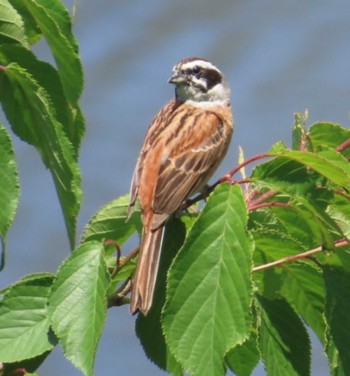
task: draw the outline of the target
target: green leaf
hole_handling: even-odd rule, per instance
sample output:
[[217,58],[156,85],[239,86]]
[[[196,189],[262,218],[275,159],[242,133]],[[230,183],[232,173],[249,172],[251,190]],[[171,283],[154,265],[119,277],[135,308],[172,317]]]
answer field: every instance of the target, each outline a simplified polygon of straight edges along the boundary
[[343,369],[342,363],[337,348],[336,348],[332,339],[329,334],[329,331],[326,331],[326,348],[325,350],[329,361],[330,371],[330,375],[333,376],[344,376],[346,375]]
[[64,92],[60,78],[56,70],[50,64],[38,60],[32,52],[18,45],[2,45],[0,51],[0,60],[2,65],[8,65],[12,63],[16,63],[29,73],[45,91],[52,108],[52,113],[60,123],[66,135],[74,147],[75,156],[77,157],[81,139],[84,133],[84,120],[80,111],[79,107],[74,107],[68,102]]
[[[335,149],[348,139],[350,139],[350,130],[341,126],[341,125],[333,123],[324,123],[316,123],[311,126],[309,132],[309,139],[314,150],[317,150],[321,146],[327,146],[331,148]],[[350,157],[350,149],[348,148],[341,153],[347,157]]]
[[120,246],[133,234],[138,230],[139,232],[141,228],[140,210],[136,209],[132,217],[128,221],[127,219],[129,202],[129,194],[118,198],[112,201],[100,209],[89,221],[84,230],[82,237],[82,242],[93,240],[98,240],[100,241],[104,239],[115,240]]
[[14,285],[7,289],[0,303],[0,358],[2,362],[15,362],[35,357],[40,355],[52,349],[56,342],[55,338],[48,328],[50,328],[47,313],[47,304],[48,294],[54,278],[53,276],[37,276],[33,275],[31,278],[20,281]]
[[257,335],[255,330],[251,332],[251,333],[249,338],[242,344],[235,347],[234,349],[230,350],[226,356],[226,362],[230,369],[238,376],[250,376],[257,365],[260,359],[260,354],[257,345]]
[[283,375],[293,376],[291,375],[301,376],[310,374],[310,341],[308,335],[304,326],[299,318],[285,300],[269,300],[259,296],[259,301],[261,309],[261,323],[259,329],[259,346],[263,361],[268,375]]
[[329,203],[329,205],[327,209],[327,213],[335,220],[345,236],[345,237],[350,238],[350,201],[349,199],[339,195],[335,195],[333,199]]
[[[13,363],[5,363],[4,366],[4,376],[15,376],[19,375],[15,371],[19,369],[24,369],[28,372],[33,372],[38,369],[40,365],[44,362],[47,357],[51,352],[51,350],[48,351],[34,358],[28,359]],[[32,373],[30,373],[25,373],[25,375],[28,375]],[[3,375],[0,372],[1,376]],[[0,370],[1,372],[1,367]]]
[[6,0],[0,0],[0,43],[7,43],[11,42],[23,44],[22,45],[27,48],[28,45],[25,33],[24,24],[22,19],[15,9],[11,6],[10,2]]
[[[264,261],[270,262],[284,257],[294,255],[303,252],[307,250],[300,241],[298,241],[289,234],[284,231],[268,230],[269,229],[261,231],[257,230],[252,232],[253,238],[254,238],[255,248],[256,251],[264,253]],[[284,244],[281,248],[281,241]]]
[[14,130],[22,139],[35,146],[39,152],[45,164],[51,171],[64,216],[71,246],[74,246],[76,219],[81,202],[80,173],[74,151],[60,124],[57,120],[49,98],[46,91],[35,81],[31,75],[15,63],[11,63],[2,71],[5,75],[0,89],[0,98],[3,102],[4,110]]
[[283,286],[281,290],[281,293],[296,311],[315,332],[322,344],[324,344],[325,322],[324,318],[325,290],[324,282],[321,272],[310,266],[304,263],[297,263],[293,265],[289,264],[283,268]]
[[58,67],[58,70],[66,96],[71,103],[75,106],[80,96],[83,85],[83,78],[81,62],[77,53],[77,45],[71,33],[71,25],[69,15],[67,11],[58,0],[51,0],[49,7],[46,0],[26,0],[25,4],[28,10],[37,23],[40,29],[44,35],[51,49]]
[[172,219],[167,223],[164,238],[161,257],[156,286],[153,305],[146,317],[139,313],[136,322],[136,332],[149,359],[160,367],[173,375],[183,375],[182,369],[169,350],[166,345],[161,323],[161,313],[165,300],[166,276],[171,263],[177,252],[183,243],[186,232],[183,222],[177,219]]
[[221,184],[210,196],[202,212],[190,230],[183,246],[171,267],[169,272],[166,304],[163,311],[163,328],[167,344],[170,350],[190,375],[223,375],[225,371],[224,356],[231,348],[242,343],[249,335],[251,323],[250,311],[251,307],[252,291],[250,276],[251,267],[252,243],[246,231],[247,213],[241,189],[238,185]]
[[345,374],[350,374],[350,339],[349,335],[350,327],[350,318],[349,314],[350,310],[350,274],[346,272],[341,268],[337,267],[323,266],[326,289],[326,298],[325,315],[330,335],[339,354]]
[[[311,241],[318,245],[321,243],[325,248],[332,249],[333,245],[333,239],[331,235],[330,229],[334,232],[338,232],[338,227],[325,212],[326,203],[331,194],[328,190],[317,187],[318,182],[314,175],[308,172],[302,164],[286,158],[277,158],[255,168],[253,174],[254,178],[256,178],[259,186],[263,186],[279,193],[273,197],[273,200],[290,205],[286,207],[274,207],[269,209],[280,216],[286,218],[284,225],[288,228],[293,222],[289,216],[300,216],[297,222],[303,221],[312,232]],[[304,231],[302,226],[298,232]],[[298,237],[292,234],[294,238],[298,240]],[[281,222],[280,217],[277,221]],[[298,213],[293,214],[293,211]]]
[[104,251],[102,245],[97,242],[90,242],[83,245],[75,250],[72,254],[60,267],[49,298],[49,316],[53,330],[59,339],[66,357],[86,375],[92,375],[95,354],[105,321],[107,305],[106,295],[110,282],[104,261]]
[[293,146],[291,147],[295,150],[301,150],[305,148],[306,146],[305,144],[307,139],[306,130],[306,122],[308,115],[306,110],[305,113],[296,113],[295,115],[295,119],[292,132],[292,140]]
[[11,4],[21,16],[24,24],[24,28],[27,39],[27,41],[31,46],[35,43],[41,38],[42,34],[37,24],[31,15],[28,11],[23,0],[8,0]]
[[[0,209],[0,233],[1,243],[5,246],[5,238],[7,231],[14,219],[19,199],[19,192],[20,194],[18,173],[12,143],[8,132],[0,122]],[[4,248],[1,257],[0,266],[0,270],[3,268],[5,260],[5,250]]]
[[285,157],[289,159],[293,160],[306,166],[307,167],[312,169],[321,175],[325,177],[335,184],[345,188],[350,189],[350,182],[349,177],[345,171],[340,167],[338,163],[331,160],[319,154],[309,152],[305,151],[300,151],[290,150],[286,148],[281,148],[278,152],[275,149],[271,156],[281,157]]

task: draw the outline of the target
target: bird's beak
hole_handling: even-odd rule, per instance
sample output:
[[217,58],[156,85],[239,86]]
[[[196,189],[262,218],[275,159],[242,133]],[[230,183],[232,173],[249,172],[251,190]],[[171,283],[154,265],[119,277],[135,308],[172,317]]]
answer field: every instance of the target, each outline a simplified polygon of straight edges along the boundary
[[175,84],[175,85],[180,84],[186,83],[187,81],[187,79],[185,75],[177,72],[178,73],[174,73],[174,75],[169,78],[168,83]]

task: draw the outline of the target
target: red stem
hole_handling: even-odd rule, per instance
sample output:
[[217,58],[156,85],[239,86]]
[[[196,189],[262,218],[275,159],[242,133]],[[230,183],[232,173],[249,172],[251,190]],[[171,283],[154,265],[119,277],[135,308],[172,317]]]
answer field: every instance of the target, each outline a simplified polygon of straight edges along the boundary
[[278,202],[266,202],[268,203],[263,203],[255,205],[249,206],[248,205],[248,210],[251,211],[266,207],[273,207],[277,206],[286,208],[290,208],[291,207],[289,204]]
[[[319,253],[324,251],[324,247],[318,247],[308,251],[295,255],[285,257],[281,259],[261,265],[257,266],[252,269],[255,273],[255,271],[259,271],[267,269],[271,267],[278,266],[288,262],[291,262],[310,257],[311,255]],[[349,245],[349,240],[344,238],[338,240],[334,242],[334,246],[337,248],[347,245]]]
[[336,151],[339,152],[343,151],[344,150],[349,147],[350,147],[350,139],[349,139],[345,141],[336,148]]
[[262,154],[259,154],[246,160],[228,172],[225,176],[227,175],[232,176],[237,173],[240,169],[253,162],[258,160],[266,158],[273,157],[273,155],[266,153]]

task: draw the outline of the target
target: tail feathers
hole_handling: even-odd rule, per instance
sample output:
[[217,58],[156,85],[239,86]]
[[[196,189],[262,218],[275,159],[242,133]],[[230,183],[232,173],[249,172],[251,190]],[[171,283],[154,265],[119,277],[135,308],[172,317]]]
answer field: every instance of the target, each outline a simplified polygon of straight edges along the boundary
[[135,275],[132,282],[132,293],[130,306],[130,310],[133,314],[140,310],[145,316],[152,306],[154,291],[157,277],[164,230],[164,226],[162,226],[154,231],[143,231],[138,261]]

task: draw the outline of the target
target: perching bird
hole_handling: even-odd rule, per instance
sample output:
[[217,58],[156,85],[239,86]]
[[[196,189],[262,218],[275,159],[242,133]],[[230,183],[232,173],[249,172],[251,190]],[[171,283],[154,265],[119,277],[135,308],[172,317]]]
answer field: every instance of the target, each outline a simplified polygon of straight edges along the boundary
[[157,275],[165,223],[170,216],[180,208],[184,201],[193,194],[202,190],[219,165],[227,151],[233,131],[233,120],[230,99],[230,90],[220,70],[208,60],[196,57],[190,57],[182,60],[176,64],[169,82],[175,85],[175,98],[162,108],[154,118],[147,132],[134,172],[131,187],[131,197],[129,209],[130,216],[137,199],[140,203],[143,228],[139,255],[135,274],[132,281],[131,309],[132,314],[140,310],[145,316],[151,308]]

